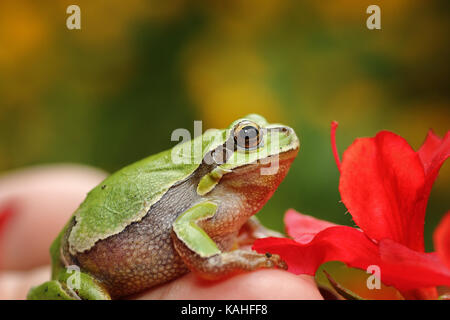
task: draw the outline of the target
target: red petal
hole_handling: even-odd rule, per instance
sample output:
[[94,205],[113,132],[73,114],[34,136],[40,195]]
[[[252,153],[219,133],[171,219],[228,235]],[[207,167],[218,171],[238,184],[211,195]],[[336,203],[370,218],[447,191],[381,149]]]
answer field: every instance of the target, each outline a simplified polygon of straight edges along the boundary
[[450,270],[442,262],[439,258],[436,253],[423,253],[412,250],[404,246],[389,239],[385,239],[380,241],[379,245],[380,255],[382,262],[380,266],[381,270],[381,279],[383,283],[394,286],[398,289],[404,291],[419,288],[427,288],[439,285],[450,285]]
[[318,267],[325,262],[338,260],[346,263],[350,266],[366,269],[370,265],[379,263],[378,250],[377,245],[370,240],[364,233],[354,228],[343,226],[334,226],[321,231],[308,243],[299,243],[294,240],[285,238],[266,238],[256,240],[252,248],[261,253],[269,252],[279,254],[288,265],[288,271],[297,274],[305,274],[314,275]]
[[423,196],[423,190],[425,182],[424,170],[418,155],[402,137],[390,132],[382,131],[373,138],[361,138],[356,140],[345,152],[343,156],[339,189],[344,203],[350,212],[355,222],[370,238],[379,240],[384,238],[388,238],[405,245],[416,250],[423,251],[424,247],[423,238],[423,230],[426,200]]
[[438,148],[441,144],[442,140],[439,136],[436,135],[432,129],[430,129],[427,134],[425,140],[419,150],[417,151],[426,171],[427,171],[435,155],[435,153]]
[[0,211],[0,236],[2,235],[3,231],[5,228],[8,221],[10,220],[14,213],[14,207],[12,203],[7,203]]
[[286,231],[289,236],[293,238],[300,243],[307,243],[311,241],[317,233],[325,229],[337,225],[330,222],[323,220],[318,219],[311,216],[299,213],[292,209],[289,209],[286,213],[284,219],[284,223],[286,227]]
[[338,126],[338,122],[334,121],[332,121],[331,125],[331,129],[330,134],[332,150],[334,158],[339,171],[341,171],[341,163],[337,149],[336,142],[336,130]]
[[445,159],[449,157],[450,153],[450,130],[445,136],[443,140],[438,136],[430,129],[426,138],[421,148],[417,152],[423,164],[426,176],[432,173],[432,171],[441,166]]
[[[445,161],[450,155],[450,132],[449,130],[443,139],[440,138],[436,135],[430,130],[424,143],[421,147],[417,153],[422,161],[425,173],[425,182],[424,195],[427,200],[428,198],[433,184],[437,176],[442,165]],[[427,203],[426,201],[421,205],[425,208]]]
[[364,233],[357,229],[344,226],[335,226],[321,231],[308,243],[299,243],[292,239],[282,238],[266,238],[256,240],[253,246],[254,250],[261,253],[268,252],[278,254],[288,265],[288,271],[297,274],[305,274],[314,275],[321,264],[330,261],[342,261],[349,266],[365,270],[371,265],[380,266],[380,279],[384,284],[393,286],[405,293],[408,297],[421,298],[436,298],[436,292],[432,287],[439,285],[450,285],[450,269],[446,268],[435,253],[422,253],[410,249],[389,239],[380,240],[379,246],[369,239]]
[[436,229],[433,236],[435,249],[438,255],[444,264],[450,269],[450,211],[446,213],[446,214]]
[[[16,211],[14,208],[14,204],[12,202],[8,202],[0,211],[0,242],[2,239],[3,233],[8,223]],[[0,251],[0,268],[2,264],[1,259],[2,255]]]

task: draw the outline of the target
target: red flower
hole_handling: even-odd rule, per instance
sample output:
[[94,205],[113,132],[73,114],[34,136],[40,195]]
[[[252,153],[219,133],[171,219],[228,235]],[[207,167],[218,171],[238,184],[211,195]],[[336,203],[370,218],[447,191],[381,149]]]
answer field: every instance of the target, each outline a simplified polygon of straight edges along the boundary
[[381,269],[381,282],[396,287],[407,298],[437,298],[436,285],[450,285],[450,211],[445,217],[436,231],[434,237],[436,253],[424,253],[424,222],[426,206],[432,186],[444,161],[450,156],[450,130],[442,140],[430,130],[424,143],[416,153],[403,138],[391,132],[385,131],[379,132],[374,138],[358,138],[344,153],[341,165],[335,144],[335,131],[338,123],[333,123],[331,134],[333,152],[339,169],[341,173],[339,187],[342,200],[360,229],[336,225],[297,213],[290,209],[285,216],[286,232],[294,239],[280,238],[268,238],[257,240],[253,247],[256,251],[278,253],[287,263],[290,271],[296,274],[307,274],[314,275],[319,266],[328,261],[338,260],[344,262],[349,266],[364,269],[371,265],[376,265]]
[[[8,202],[4,207],[0,208],[0,243],[1,243],[7,223],[10,221],[15,212],[14,204],[12,202]],[[0,259],[0,269],[2,265],[2,262]],[[2,256],[0,251],[0,258]]]

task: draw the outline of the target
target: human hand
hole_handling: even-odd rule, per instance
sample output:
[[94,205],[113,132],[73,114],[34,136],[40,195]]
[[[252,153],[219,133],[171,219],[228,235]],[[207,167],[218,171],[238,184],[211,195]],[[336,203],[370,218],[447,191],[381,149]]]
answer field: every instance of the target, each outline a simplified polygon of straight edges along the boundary
[[[0,224],[0,299],[25,299],[29,288],[47,281],[50,277],[50,261],[49,248],[52,241],[84,198],[87,192],[104,178],[106,173],[89,167],[72,165],[51,165],[21,170],[4,175],[0,179],[0,210],[6,205],[11,206],[13,211],[10,217]],[[282,270],[269,270],[265,269],[238,275],[217,281],[209,281],[201,279],[190,273],[166,284],[155,287],[132,297],[134,299],[322,299],[313,278],[309,276],[297,276]]]

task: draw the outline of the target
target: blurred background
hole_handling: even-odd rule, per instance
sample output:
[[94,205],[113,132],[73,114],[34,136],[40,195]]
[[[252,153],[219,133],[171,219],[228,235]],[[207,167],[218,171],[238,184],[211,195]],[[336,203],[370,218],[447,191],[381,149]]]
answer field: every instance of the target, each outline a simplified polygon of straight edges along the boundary
[[[237,118],[251,112],[261,113],[271,122],[281,122],[294,127],[301,140],[302,148],[287,178],[259,215],[266,225],[279,230],[283,229],[282,217],[288,208],[341,224],[354,225],[344,206],[339,202],[338,173],[331,151],[329,133],[330,121],[338,120],[337,144],[341,154],[356,137],[372,136],[384,128],[404,136],[416,150],[420,146],[429,128],[442,136],[450,128],[449,55],[450,1],[408,0],[384,1],[369,0],[313,1],[262,0],[196,1],[179,0],[165,1],[132,0],[124,1],[51,1],[1,0],[0,5],[0,173],[36,164],[69,162],[86,164],[111,172],[148,155],[171,147],[176,143],[170,141],[171,132],[178,127],[193,130],[193,120],[203,120],[203,129],[224,127]],[[450,166],[448,162],[443,167],[431,195],[426,220],[426,250],[432,250],[432,232],[449,205]],[[81,30],[67,30],[66,7],[75,3],[81,7]],[[371,3],[381,6],[381,30],[368,30],[366,9]]]

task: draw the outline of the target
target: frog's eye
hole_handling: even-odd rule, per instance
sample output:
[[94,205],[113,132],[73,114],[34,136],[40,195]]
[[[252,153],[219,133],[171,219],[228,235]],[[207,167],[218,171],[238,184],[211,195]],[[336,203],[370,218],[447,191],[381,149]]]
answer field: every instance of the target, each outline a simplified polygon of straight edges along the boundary
[[263,137],[262,131],[258,124],[250,121],[242,121],[235,127],[234,132],[234,138],[235,142],[238,147],[243,149],[250,150],[254,149],[258,147],[262,141],[262,135]]

